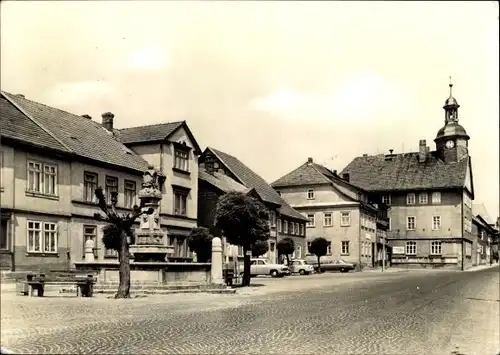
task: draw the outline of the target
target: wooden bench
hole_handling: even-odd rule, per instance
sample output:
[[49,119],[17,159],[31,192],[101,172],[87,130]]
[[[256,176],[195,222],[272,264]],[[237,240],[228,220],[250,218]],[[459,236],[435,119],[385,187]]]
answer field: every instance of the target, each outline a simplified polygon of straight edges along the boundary
[[28,274],[24,283],[28,289],[24,288],[23,292],[25,296],[28,293],[30,297],[33,296],[36,290],[38,297],[43,297],[46,285],[76,285],[77,289],[77,296],[86,297],[93,297],[93,287],[96,281],[93,275],[89,274],[87,275],[69,274],[59,278],[59,280],[52,279],[41,272],[40,274]]

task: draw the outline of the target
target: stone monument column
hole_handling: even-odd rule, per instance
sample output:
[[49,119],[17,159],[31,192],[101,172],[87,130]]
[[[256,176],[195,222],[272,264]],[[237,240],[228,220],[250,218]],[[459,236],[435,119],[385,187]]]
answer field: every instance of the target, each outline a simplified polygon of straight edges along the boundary
[[211,269],[211,284],[224,284],[223,274],[222,245],[221,239],[215,236],[212,240],[212,246]]
[[147,171],[144,173],[143,178],[142,188],[139,193],[139,199],[145,209],[153,208],[153,213],[149,215],[145,214],[140,217],[140,225],[135,234],[135,243],[130,246],[130,252],[133,254],[135,262],[148,261],[167,261],[167,255],[173,253],[173,247],[167,245],[166,233],[161,230],[159,211],[159,204],[162,197],[162,187],[166,179],[162,173],[149,166]]

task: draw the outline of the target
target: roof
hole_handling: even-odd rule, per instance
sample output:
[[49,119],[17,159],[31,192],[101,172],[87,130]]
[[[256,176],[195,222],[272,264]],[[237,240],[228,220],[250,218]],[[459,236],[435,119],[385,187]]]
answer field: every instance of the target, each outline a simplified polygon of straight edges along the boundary
[[317,164],[306,162],[294,170],[278,179],[270,185],[274,188],[296,186],[309,185],[330,184],[331,182],[320,170],[315,167]]
[[121,129],[116,129],[119,138],[122,143],[126,144],[137,143],[141,143],[153,141],[161,141],[172,134],[176,130],[183,124],[183,121],[179,121],[175,122],[171,122],[159,124],[142,126],[132,127]]
[[492,220],[485,207],[484,204],[480,203],[475,203],[477,204],[472,204],[472,212],[473,216],[481,216],[486,223],[490,224],[494,224],[495,222]]
[[218,172],[211,174],[205,171],[206,170],[199,169],[199,173],[198,178],[214,186],[220,190],[227,193],[231,191],[242,192],[247,193],[254,189],[248,188],[226,175]]
[[[24,132],[33,137],[28,139],[35,140],[37,144],[42,145],[49,144],[54,147],[56,140],[65,152],[70,152],[81,157],[138,171],[144,171],[148,165],[144,159],[115,139],[113,135],[96,122],[80,116],[33,101],[27,99],[19,95],[14,95],[2,92],[3,96],[23,113],[26,118],[20,119],[16,112],[11,118],[24,123],[28,119],[34,123],[39,129],[31,124],[25,126],[35,130]],[[40,133],[40,129],[47,133],[37,138],[37,133]],[[47,135],[54,139],[48,140]]]
[[233,156],[208,146],[207,150],[210,150],[234,175],[240,182],[242,184],[249,188],[254,188],[263,201],[281,206],[278,210],[279,213],[292,218],[303,220],[309,220],[287,204],[275,190],[261,177],[249,168],[239,160]]
[[170,137],[175,132],[182,127],[185,131],[194,146],[194,149],[197,154],[201,154],[201,149],[187,125],[185,121],[178,121],[174,122],[170,122],[159,124],[140,126],[121,129],[116,129],[116,135],[123,144],[129,145],[133,144],[154,142],[158,141],[162,141]]
[[2,138],[9,138],[38,147],[43,147],[63,152],[70,153],[68,149],[41,127],[25,115],[9,101],[3,94],[0,98],[0,125],[1,129],[0,133]]
[[425,163],[420,163],[418,159],[420,153],[393,154],[391,160],[386,160],[386,156],[382,154],[374,156],[368,156],[356,157],[340,174],[349,173],[349,180],[351,184],[358,186],[368,191],[387,191],[408,190],[431,189],[464,188],[465,184],[467,169],[470,159],[463,159],[459,162],[446,164],[438,158],[436,152],[431,152],[427,157]]

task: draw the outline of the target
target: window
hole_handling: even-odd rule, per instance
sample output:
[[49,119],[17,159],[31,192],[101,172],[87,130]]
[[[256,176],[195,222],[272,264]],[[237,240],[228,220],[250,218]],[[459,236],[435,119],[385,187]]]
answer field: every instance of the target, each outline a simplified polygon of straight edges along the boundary
[[407,230],[415,230],[416,225],[415,218],[416,217],[407,217]]
[[428,202],[428,197],[427,193],[420,193],[419,196],[419,204],[427,204]]
[[391,231],[391,218],[389,217],[387,218],[388,222],[388,230]]
[[97,258],[97,227],[95,226],[83,225],[84,231],[84,256],[85,254],[85,243],[89,240],[93,240],[94,242],[94,247],[93,251],[94,253],[94,257]]
[[431,255],[441,255],[442,251],[442,246],[441,242],[437,241],[432,241],[431,244]]
[[186,247],[185,240],[182,238],[177,238],[176,243],[177,241],[175,248],[175,253],[176,257],[187,257]]
[[299,226],[299,224],[297,223],[295,223],[295,233],[296,235],[300,235]]
[[124,184],[125,200],[125,207],[130,208],[131,208],[135,205],[136,201],[136,183],[133,181],[125,180]]
[[304,229],[305,231],[304,227],[304,224],[300,224],[300,235],[303,236],[304,236]]
[[28,163],[28,182],[27,191],[34,192],[49,195],[57,195],[57,165],[42,163],[38,162],[30,161]]
[[391,203],[391,196],[389,195],[385,195],[383,196],[382,197],[382,203],[387,204],[385,205],[390,205]]
[[481,230],[480,233],[480,239],[483,240],[485,239],[485,234],[484,230]]
[[325,212],[324,215],[324,226],[331,226],[333,225],[332,216],[332,212]]
[[175,168],[184,171],[189,171],[188,161],[189,159],[189,153],[186,151],[175,149],[174,169]]
[[98,185],[98,174],[90,172],[84,172],[84,200],[88,202],[97,202],[97,199],[95,195],[95,191]]
[[302,253],[301,246],[297,246],[296,249],[296,258],[299,259],[302,257]]
[[280,232],[281,234],[282,230],[282,220],[280,219],[277,220],[278,226],[278,232]]
[[242,257],[244,256],[244,251],[243,246],[239,246],[238,244],[237,249],[237,256]]
[[33,253],[57,253],[57,229],[55,223],[44,223],[37,221],[28,221],[28,239],[27,248],[28,252]]
[[118,178],[114,177],[106,176],[105,185],[105,190],[106,202],[111,205],[111,193],[113,192],[117,192],[118,190]]
[[409,255],[416,255],[416,242],[414,241],[409,241],[407,242],[406,243],[406,254]]
[[351,219],[350,212],[341,212],[341,223],[340,221],[341,226],[350,226],[351,223]]
[[311,254],[310,249],[312,242],[308,241],[307,244],[307,253],[310,254]]
[[327,247],[327,254],[330,255],[332,254],[332,251],[331,242],[328,242]]
[[9,249],[8,236],[8,220],[6,219],[0,219],[1,224],[0,225],[0,250],[7,250]]
[[415,204],[415,195],[414,193],[411,193],[407,194],[407,203],[408,205],[412,205]]
[[274,227],[276,226],[276,213],[274,212],[270,212],[270,218],[271,226]]
[[187,192],[181,191],[174,191],[174,213],[175,215],[179,215],[186,216],[187,214]]
[[307,192],[307,198],[310,199],[314,199],[314,190],[312,189],[308,189]]
[[309,221],[307,224],[307,227],[314,227],[315,225],[315,217],[314,213],[309,213],[311,214],[307,214],[307,219],[308,217]]
[[283,221],[284,227],[284,233],[288,233],[288,221]]
[[432,204],[440,204],[441,202],[441,193],[439,192],[433,192],[432,195]]
[[432,229],[435,230],[440,230],[441,228],[441,216],[433,216],[432,219]]
[[3,187],[3,166],[4,168],[3,164],[4,160],[3,159],[3,151],[0,151],[0,187]]
[[349,253],[349,241],[342,241],[341,244],[341,254],[344,255],[348,255]]
[[291,235],[295,234],[295,224],[292,222],[290,222],[290,227],[291,231],[290,229],[290,234],[293,234]]

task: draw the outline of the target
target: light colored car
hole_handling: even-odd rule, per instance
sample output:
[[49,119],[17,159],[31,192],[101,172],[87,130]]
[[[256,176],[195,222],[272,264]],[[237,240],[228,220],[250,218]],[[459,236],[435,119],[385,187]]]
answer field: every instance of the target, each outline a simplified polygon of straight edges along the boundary
[[301,259],[295,259],[290,262],[290,272],[293,273],[298,273],[301,275],[306,275],[314,272],[314,268],[313,265],[308,264],[305,260]]
[[[265,259],[251,258],[251,264],[250,269],[251,277],[255,277],[261,275],[269,275],[273,277],[281,277],[289,274],[290,272],[288,266],[280,264],[272,264],[268,262],[269,261]],[[244,264],[239,265],[240,274],[244,273],[243,272]]]

